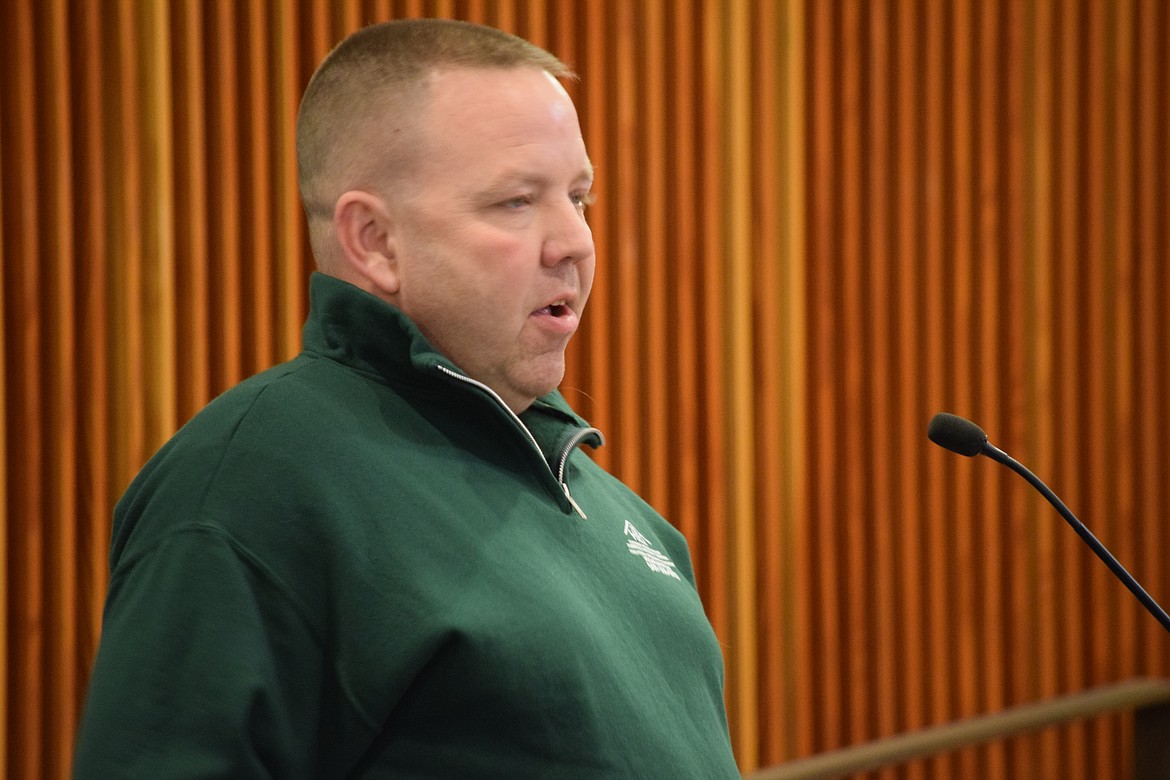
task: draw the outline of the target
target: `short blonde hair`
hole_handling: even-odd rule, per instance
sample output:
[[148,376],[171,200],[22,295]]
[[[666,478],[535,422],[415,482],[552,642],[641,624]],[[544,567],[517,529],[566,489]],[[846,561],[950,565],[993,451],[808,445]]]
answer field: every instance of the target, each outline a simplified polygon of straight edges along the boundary
[[[354,176],[393,173],[395,168],[408,165],[411,139],[402,132],[423,105],[428,75],[442,68],[473,68],[484,69],[535,68],[559,78],[574,78],[572,71],[558,58],[526,40],[494,28],[454,20],[414,19],[393,21],[362,28],[339,43],[314,72],[302,99],[296,123],[296,150],[299,187],[319,263],[322,249],[319,234],[326,233],[334,204]],[[375,145],[367,139],[372,127],[388,122]]]

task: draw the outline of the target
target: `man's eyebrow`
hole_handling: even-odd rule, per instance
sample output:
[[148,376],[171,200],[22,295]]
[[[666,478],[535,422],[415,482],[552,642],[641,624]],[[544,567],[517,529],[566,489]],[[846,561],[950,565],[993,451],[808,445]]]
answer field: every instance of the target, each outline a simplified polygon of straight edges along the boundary
[[[513,171],[504,173],[490,182],[488,189],[505,189],[512,186],[523,185],[537,187],[544,187],[554,183],[553,177],[540,173]],[[595,170],[591,162],[579,171],[573,181],[586,181],[591,184],[594,180],[594,174]]]

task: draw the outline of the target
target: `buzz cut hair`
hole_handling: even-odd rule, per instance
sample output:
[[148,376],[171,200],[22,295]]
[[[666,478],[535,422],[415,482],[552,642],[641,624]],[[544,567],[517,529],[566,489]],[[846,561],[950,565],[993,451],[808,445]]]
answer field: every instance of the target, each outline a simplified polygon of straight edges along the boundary
[[573,71],[553,54],[522,38],[491,27],[460,21],[440,19],[411,19],[386,22],[362,28],[341,41],[318,66],[304,92],[296,121],[296,151],[298,184],[316,254],[321,248],[315,234],[327,231],[336,198],[353,183],[355,167],[366,175],[384,175],[409,164],[412,121],[425,106],[427,79],[434,72],[448,68],[493,69],[530,68],[545,71],[559,79],[575,79]]

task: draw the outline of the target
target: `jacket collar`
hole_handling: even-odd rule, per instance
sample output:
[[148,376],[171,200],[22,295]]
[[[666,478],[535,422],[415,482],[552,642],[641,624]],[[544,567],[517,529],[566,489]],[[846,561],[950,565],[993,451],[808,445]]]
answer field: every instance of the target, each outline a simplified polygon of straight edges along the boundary
[[[454,363],[430,344],[418,328],[401,310],[352,284],[320,272],[314,272],[310,279],[310,312],[303,330],[304,350],[334,360],[368,374],[376,375],[387,384],[434,388],[451,388],[453,381],[439,370],[439,366],[460,374],[464,373]],[[520,417],[540,442],[542,448],[562,438],[566,427],[574,429],[589,428],[588,423],[574,412],[559,392],[555,390],[537,399]],[[585,442],[598,447],[602,442],[599,435]]]

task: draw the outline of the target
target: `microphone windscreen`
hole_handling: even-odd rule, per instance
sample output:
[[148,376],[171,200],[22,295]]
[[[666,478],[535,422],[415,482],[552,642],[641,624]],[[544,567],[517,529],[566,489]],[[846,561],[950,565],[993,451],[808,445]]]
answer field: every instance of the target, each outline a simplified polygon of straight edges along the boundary
[[930,421],[927,434],[931,441],[953,452],[970,457],[980,454],[988,437],[979,426],[967,419],[948,413],[938,413]]

